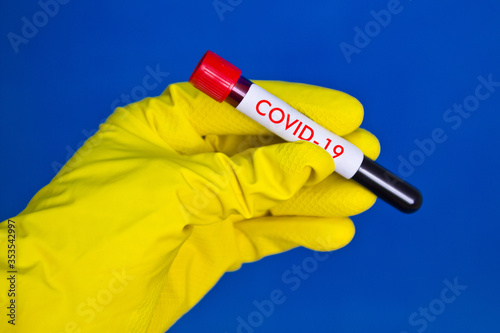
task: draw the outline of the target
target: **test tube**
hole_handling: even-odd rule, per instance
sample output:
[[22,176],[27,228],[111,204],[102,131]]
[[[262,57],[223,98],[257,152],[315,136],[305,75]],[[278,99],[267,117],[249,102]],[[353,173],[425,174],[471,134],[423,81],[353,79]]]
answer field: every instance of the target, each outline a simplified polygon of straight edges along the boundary
[[416,188],[412,186],[364,155],[360,149],[348,141],[326,129],[265,90],[241,75],[241,70],[211,51],[207,51],[194,70],[189,80],[192,85],[214,99],[219,102],[225,101],[246,115],[285,140],[290,142],[302,140],[311,142],[323,148],[331,155],[335,162],[335,172],[348,179],[352,179],[368,189],[378,197],[401,211],[405,213],[413,213],[421,207],[422,201],[421,193]]

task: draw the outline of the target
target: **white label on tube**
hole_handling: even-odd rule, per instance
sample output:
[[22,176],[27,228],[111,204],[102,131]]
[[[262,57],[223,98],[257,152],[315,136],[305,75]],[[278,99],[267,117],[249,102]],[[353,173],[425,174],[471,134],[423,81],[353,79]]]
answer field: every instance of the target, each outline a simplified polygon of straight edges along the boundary
[[252,84],[245,96],[238,106],[237,109],[282,138],[290,142],[302,140],[311,142],[325,149],[334,158],[335,164],[335,171],[349,180],[358,170],[363,160],[363,154],[360,149],[346,140],[327,130],[287,104],[255,84]]

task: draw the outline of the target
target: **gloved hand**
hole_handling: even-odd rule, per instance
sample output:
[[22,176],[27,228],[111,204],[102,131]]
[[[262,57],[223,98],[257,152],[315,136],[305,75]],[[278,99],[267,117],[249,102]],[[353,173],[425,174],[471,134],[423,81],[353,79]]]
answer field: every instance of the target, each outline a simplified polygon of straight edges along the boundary
[[[10,220],[15,221],[16,271],[16,332],[163,332],[202,298],[225,272],[238,269],[242,263],[249,262],[299,246],[321,251],[330,251],[345,246],[354,235],[354,227],[348,216],[363,212],[374,203],[376,197],[354,182],[333,174],[334,161],[324,150],[309,142],[285,143],[226,103],[219,104],[186,83],[172,84],[160,97],[146,99],[116,110],[90,139],[73,156],[50,183],[35,195],[25,210]],[[378,141],[374,136],[358,127],[363,117],[363,109],[357,100],[343,93],[309,85],[265,81],[257,83],[335,133],[343,136],[361,148],[367,156],[375,159],[379,152]],[[5,310],[10,303],[7,293],[9,281],[1,277],[0,305]],[[0,248],[6,250],[8,243],[8,224],[4,221],[0,226]],[[3,332],[15,329],[3,317],[0,328]],[[0,256],[1,272],[8,270],[6,254]]]

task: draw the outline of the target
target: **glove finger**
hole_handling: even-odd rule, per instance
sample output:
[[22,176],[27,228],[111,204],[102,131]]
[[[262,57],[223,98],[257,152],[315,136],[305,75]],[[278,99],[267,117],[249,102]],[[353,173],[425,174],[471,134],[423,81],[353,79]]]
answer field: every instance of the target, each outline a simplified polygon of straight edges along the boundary
[[[306,186],[301,189],[290,199],[280,203],[271,209],[272,214],[277,216],[290,215],[325,216],[350,216],[358,214],[370,208],[375,202],[376,196],[353,180],[348,180],[337,174],[332,174],[323,181],[313,186]],[[365,155],[375,160],[380,152],[380,146],[376,137],[369,132],[363,129],[359,129],[344,137],[356,145],[363,151]]]
[[379,141],[375,135],[368,131],[361,128],[359,128],[343,137],[347,140],[352,143],[360,149],[364,154],[366,156],[374,160],[379,157],[380,151],[380,145]]
[[318,185],[303,188],[289,200],[280,203],[271,209],[271,213],[276,216],[298,215],[307,216],[316,216],[333,217],[351,216],[359,214],[369,209],[376,202],[376,196],[353,180],[348,180],[334,173]]
[[[266,256],[275,254],[287,251],[296,247],[301,246],[318,251],[332,251],[343,247],[349,243],[354,236],[355,230],[353,223],[348,217],[311,217],[307,216],[293,217],[271,217],[267,216],[259,218],[245,221],[235,224],[236,238],[236,243],[239,250],[241,263],[252,262]],[[239,263],[235,263],[235,266],[228,268],[232,270],[239,268]]]

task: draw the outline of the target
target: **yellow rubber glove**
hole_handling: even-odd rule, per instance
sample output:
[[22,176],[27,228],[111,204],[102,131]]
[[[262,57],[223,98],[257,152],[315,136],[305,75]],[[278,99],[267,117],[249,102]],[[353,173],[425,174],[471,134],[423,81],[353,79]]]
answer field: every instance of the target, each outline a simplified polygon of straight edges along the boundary
[[[15,270],[12,280],[1,277],[0,302],[3,312],[15,300],[15,326],[7,323],[8,317],[2,316],[0,332],[163,332],[202,298],[226,271],[236,270],[244,263],[301,246],[320,251],[329,251],[345,246],[354,235],[354,227],[348,216],[363,212],[374,203],[376,197],[353,181],[348,181],[333,173],[334,161],[324,150],[309,142],[284,143],[265,129],[227,104],[219,104],[186,83],[172,84],[160,97],[146,99],[116,110],[99,129],[66,164],[51,182],[36,194],[22,213],[0,224],[1,272]],[[377,138],[358,128],[364,111],[358,101],[344,93],[308,85],[266,81],[257,83],[329,129],[356,144],[372,159],[380,153]],[[7,261],[7,246],[15,244],[15,261]],[[15,297],[8,297],[10,282],[14,283]]]

